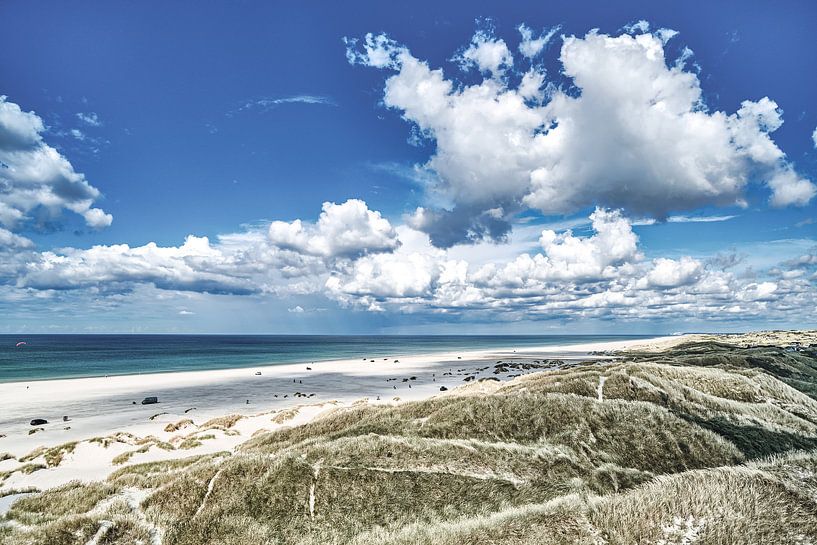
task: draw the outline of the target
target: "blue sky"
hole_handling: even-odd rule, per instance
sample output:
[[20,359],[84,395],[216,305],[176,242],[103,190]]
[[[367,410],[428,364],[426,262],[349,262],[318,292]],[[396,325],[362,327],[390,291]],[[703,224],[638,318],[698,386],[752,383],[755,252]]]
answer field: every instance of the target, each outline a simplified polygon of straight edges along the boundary
[[[509,332],[535,333],[712,330],[814,326],[816,209],[810,184],[816,179],[817,76],[804,60],[817,57],[817,43],[810,37],[817,6],[810,2],[759,3],[529,2],[284,4],[255,2],[8,2],[0,5],[0,95],[6,95],[6,129],[32,122],[37,135],[24,158],[0,122],[0,158],[7,156],[0,201],[23,215],[1,227],[0,331],[176,331],[276,333]],[[71,191],[35,198],[22,190],[34,182],[9,172],[37,166],[44,145],[68,163]],[[453,90],[434,114],[406,68],[411,59],[441,72]],[[591,66],[602,49],[587,36],[592,29],[619,45],[623,71],[605,76]],[[645,108],[667,98],[674,117],[651,118],[634,97],[606,92],[620,76],[623,89],[658,89]],[[553,30],[551,39],[528,59],[519,49],[522,24],[537,38]],[[690,111],[732,135],[728,150],[689,117]],[[497,106],[493,122],[480,118],[509,91],[520,100],[511,114]],[[501,41],[513,62],[492,66],[482,55]],[[488,109],[465,102],[468,89],[492,89]],[[553,127],[584,126],[569,138],[526,119],[553,118]],[[528,70],[542,75],[541,87],[531,96],[519,94]],[[644,65],[651,48],[659,47],[666,73]],[[665,145],[637,132],[641,122],[656,134],[676,134]],[[676,113],[672,96],[683,104],[690,89],[701,93],[695,104]],[[301,219],[303,230],[275,231],[269,224]],[[207,237],[209,246],[182,250],[186,236]],[[613,121],[586,131],[599,110]],[[588,218],[598,206],[606,214],[595,227]],[[391,78],[406,91],[392,94],[383,86]],[[607,237],[632,244],[609,252]],[[335,203],[322,226],[319,221],[323,203]],[[559,110],[557,94],[579,101]],[[758,105],[749,113],[737,118],[744,100]],[[549,246],[539,242],[542,230],[555,231]],[[376,53],[391,55],[391,65],[380,66]],[[167,251],[135,251],[152,242]],[[522,267],[519,255],[542,257]],[[563,38],[573,36],[577,46],[568,52]],[[513,128],[495,121],[507,115]]]

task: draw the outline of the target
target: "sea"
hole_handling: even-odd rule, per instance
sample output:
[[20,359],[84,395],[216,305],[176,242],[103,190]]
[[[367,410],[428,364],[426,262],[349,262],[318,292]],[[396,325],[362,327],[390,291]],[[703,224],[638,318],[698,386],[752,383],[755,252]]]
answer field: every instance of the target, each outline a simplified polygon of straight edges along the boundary
[[453,351],[564,345],[642,339],[654,336],[592,335],[522,335],[484,336],[452,335],[334,336],[308,335],[96,335],[92,334],[72,335],[4,335],[0,336],[0,382],[8,382],[116,375],[240,368],[265,365],[382,357],[395,357]]

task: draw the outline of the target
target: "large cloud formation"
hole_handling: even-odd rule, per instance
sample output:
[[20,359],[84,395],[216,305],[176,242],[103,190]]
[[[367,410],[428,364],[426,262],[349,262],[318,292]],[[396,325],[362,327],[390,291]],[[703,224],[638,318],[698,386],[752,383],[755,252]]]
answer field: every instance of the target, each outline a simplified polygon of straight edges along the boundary
[[30,241],[12,233],[33,219],[29,215],[34,212],[44,213],[49,220],[65,209],[81,215],[88,226],[95,228],[105,227],[111,224],[113,216],[91,205],[101,196],[99,190],[91,185],[81,173],[76,172],[69,161],[43,140],[42,134],[45,129],[42,119],[33,112],[25,112],[17,104],[7,101],[6,96],[0,96],[0,245],[30,246]]
[[396,72],[387,78],[382,100],[436,143],[436,150],[424,167],[437,176],[433,189],[438,205],[417,212],[413,225],[430,234],[433,242],[442,247],[483,238],[501,239],[508,231],[511,215],[526,207],[548,214],[572,212],[594,204],[664,219],[669,212],[702,206],[744,204],[744,190],[751,181],[763,182],[771,189],[770,202],[776,206],[808,204],[817,191],[813,183],[799,176],[769,135],[782,125],[781,111],[772,99],[746,100],[735,113],[708,110],[697,74],[686,69],[687,54],[668,65],[664,45],[676,33],[663,29],[651,35],[644,24],[631,30],[643,34],[612,36],[593,31],[582,37],[564,36],[559,57],[567,83],[556,86],[534,60],[554,33],[535,39],[530,29],[522,25],[520,51],[528,61],[526,70],[517,65],[506,42],[485,29],[478,32],[464,51],[454,58],[462,69],[482,73],[482,80],[469,86],[447,77],[386,36],[368,34],[363,41],[348,40],[348,61]]
[[562,229],[543,229],[522,246],[511,244],[515,251],[498,251],[486,243],[442,249],[433,245],[429,235],[406,224],[394,226],[360,199],[325,204],[317,221],[277,221],[242,232],[219,236],[215,241],[191,235],[178,247],[112,245],[47,251],[21,250],[0,261],[0,299],[20,298],[22,293],[59,298],[68,293],[86,293],[94,298],[136,291],[145,285],[167,292],[296,297],[308,294],[322,295],[347,307],[379,311],[455,316],[470,320],[560,319],[570,320],[586,318],[638,320],[658,318],[720,320],[794,318],[817,305],[817,261],[813,251],[782,262],[767,270],[734,272],[736,260],[718,259],[706,261],[688,256],[646,258],[631,220],[620,210],[597,208],[590,216],[590,233],[577,233]]
[[333,267],[340,267],[358,257],[374,252],[390,252],[400,245],[393,226],[377,212],[369,210],[363,201],[351,199],[341,204],[325,202],[319,218],[315,224],[296,220],[292,222],[273,221],[267,228],[222,236],[213,244],[208,238],[191,235],[178,247],[161,247],[153,243],[137,247],[121,244],[108,246],[98,245],[87,249],[65,248],[57,251],[29,252],[17,259],[19,269],[17,283],[18,287],[45,290],[101,289],[139,284],[151,284],[160,289],[240,295],[264,293],[316,291],[316,279]]
[[[427,235],[406,226],[398,227],[402,246],[395,252],[365,256],[349,266],[331,271],[325,285],[328,295],[343,304],[378,311],[426,312],[448,315],[466,313],[469,319],[548,319],[572,320],[585,318],[637,320],[669,318],[734,321],[761,317],[770,320],[805,315],[817,299],[814,284],[817,279],[817,259],[808,254],[782,264],[762,278],[728,271],[733,262],[722,266],[714,260],[710,263],[690,257],[645,259],[630,221],[618,210],[597,209],[591,216],[592,234],[579,236],[570,231],[543,230],[539,239],[539,251],[524,252],[507,261],[497,260],[478,266],[466,260],[452,258],[452,250],[435,249]],[[463,254],[461,245],[456,254]]]

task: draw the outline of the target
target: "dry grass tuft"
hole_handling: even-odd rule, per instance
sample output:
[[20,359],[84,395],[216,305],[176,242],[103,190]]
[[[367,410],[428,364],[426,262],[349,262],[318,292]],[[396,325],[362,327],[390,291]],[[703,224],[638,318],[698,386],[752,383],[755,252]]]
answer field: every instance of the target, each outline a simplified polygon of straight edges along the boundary
[[214,418],[207,421],[199,427],[201,430],[205,430],[213,428],[218,428],[227,429],[231,428],[239,421],[245,417],[242,415],[234,414],[221,417]]
[[190,426],[194,424],[191,419],[183,419],[175,423],[169,423],[164,429],[165,432],[175,432],[186,427]]

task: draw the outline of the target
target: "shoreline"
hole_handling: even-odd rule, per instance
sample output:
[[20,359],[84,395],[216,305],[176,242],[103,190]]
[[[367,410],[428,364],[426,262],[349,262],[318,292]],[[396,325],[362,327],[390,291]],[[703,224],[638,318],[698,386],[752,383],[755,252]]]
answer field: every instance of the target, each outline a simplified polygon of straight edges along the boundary
[[[364,366],[369,363],[393,362],[395,358],[403,362],[411,362],[438,359],[455,360],[459,355],[465,359],[479,359],[495,354],[523,354],[559,352],[578,353],[598,351],[621,350],[638,346],[659,343],[661,344],[692,335],[667,335],[617,341],[608,341],[583,343],[516,347],[508,346],[473,350],[425,352],[410,354],[378,355],[357,359],[330,359],[309,361],[305,360],[283,363],[271,363],[267,362],[239,367],[218,368],[194,370],[164,371],[144,373],[131,373],[55,378],[41,378],[0,382],[0,395],[5,394],[7,389],[22,385],[50,383],[61,386],[74,386],[91,385],[98,381],[103,381],[109,386],[119,387],[122,381],[135,378],[146,379],[158,385],[185,382],[184,378],[191,382],[205,378],[210,380],[243,377],[250,371],[273,371],[279,369],[285,371],[294,371],[296,367],[311,366],[315,369],[330,365],[348,367],[347,371],[356,364]],[[0,400],[0,412],[4,408]]]
[[[233,370],[238,371],[252,369],[295,365],[359,361],[351,358],[324,357],[311,360],[304,358],[298,358],[286,361],[262,361],[225,367],[207,367],[196,369],[173,369],[145,372],[116,372],[105,374],[97,374],[66,376],[40,377],[21,379],[13,378],[8,380],[0,379],[0,386],[8,384],[59,381],[119,377],[129,377],[171,374],[223,371]],[[550,345],[522,345],[521,350],[541,350],[590,345],[626,342],[645,342],[658,339],[678,337],[687,333],[670,335],[553,335],[561,339],[573,337],[579,340],[588,337],[609,337],[605,340],[588,341],[566,344],[562,342]],[[448,348],[431,351],[396,352],[390,353],[379,351],[363,359],[390,357],[402,358],[438,356],[453,353],[460,354],[512,350],[506,344],[474,350],[463,349],[459,350]],[[527,339],[528,335],[506,335],[509,342],[516,337]],[[238,335],[200,335],[206,337],[233,337]],[[371,337],[400,338],[400,335],[379,335]],[[333,337],[321,335],[300,335],[300,337]],[[269,335],[269,337],[289,337],[289,335]],[[450,337],[447,335],[431,335],[428,337]],[[170,337],[179,335],[173,334],[155,334]],[[476,338],[486,337],[483,335],[472,335]],[[117,337],[121,334],[103,334]],[[471,336],[462,334],[463,339]],[[404,337],[414,338],[413,334]],[[155,336],[148,333],[145,337]],[[615,337],[624,337],[618,341]],[[345,336],[337,335],[340,339]]]
[[[305,423],[331,408],[359,403],[392,404],[450,394],[457,386],[478,384],[483,379],[506,381],[522,374],[559,368],[546,360],[560,360],[567,365],[596,359],[607,360],[611,357],[590,353],[638,348],[650,349],[679,341],[678,335],[619,341],[538,347],[502,348],[354,360],[334,360],[226,369],[0,383],[0,434],[0,452],[14,456],[0,462],[0,473],[12,472],[0,481],[0,492],[33,486],[44,490],[74,480],[101,480],[123,465],[113,463],[124,455],[128,464],[166,460],[232,450],[259,431]],[[33,451],[71,444],[59,454],[60,462],[52,465],[43,452],[32,458]],[[158,404],[141,405],[141,398],[155,395],[160,399]],[[28,421],[34,418],[46,418],[48,425],[31,427]],[[495,362],[506,361],[511,367],[496,373]],[[236,421],[222,426],[227,415],[239,415]],[[17,470],[28,463],[34,471],[28,474]],[[523,369],[522,363],[542,362]]]

